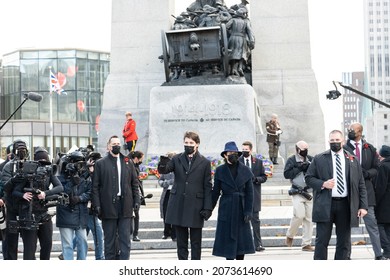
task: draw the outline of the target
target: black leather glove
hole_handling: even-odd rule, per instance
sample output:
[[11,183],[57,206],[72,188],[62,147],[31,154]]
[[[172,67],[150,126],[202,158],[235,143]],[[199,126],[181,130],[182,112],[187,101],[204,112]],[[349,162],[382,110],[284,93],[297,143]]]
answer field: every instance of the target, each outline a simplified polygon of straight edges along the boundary
[[301,170],[304,172],[306,172],[309,167],[310,163],[308,162],[303,162],[301,166]]
[[170,160],[170,158],[164,155],[162,155],[161,157],[160,155],[159,165],[163,165],[163,166],[167,164]]
[[139,203],[135,203],[133,208],[134,208],[135,211],[139,211],[140,208],[140,204]]
[[253,177],[252,180],[253,185],[254,184],[258,184],[259,182],[257,178],[258,177]]
[[75,205],[81,202],[80,196],[71,196],[70,199],[70,203],[73,205]]
[[206,221],[211,217],[212,213],[212,211],[207,209],[204,209],[200,211],[200,215],[202,216],[205,221]]
[[251,220],[251,216],[249,215],[245,215],[244,218],[244,222],[247,223]]
[[364,169],[362,169],[362,171],[364,179],[369,179],[370,177],[370,176],[369,172]]

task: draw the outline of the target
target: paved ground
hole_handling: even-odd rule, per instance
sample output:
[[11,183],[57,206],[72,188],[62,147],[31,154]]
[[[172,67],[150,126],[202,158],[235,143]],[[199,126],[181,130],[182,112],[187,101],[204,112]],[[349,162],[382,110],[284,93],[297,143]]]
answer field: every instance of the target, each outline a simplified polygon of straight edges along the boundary
[[[258,252],[255,254],[246,255],[245,259],[252,260],[313,260],[313,252],[303,252],[300,247],[269,247],[263,252]],[[172,249],[165,249],[163,250],[133,250],[131,253],[131,259],[138,260],[177,260],[176,250]],[[290,218],[292,214],[292,206],[278,206],[276,207],[263,207],[260,216],[261,219],[284,218]],[[352,250],[352,260],[373,260],[374,258],[371,245],[355,245]],[[144,221],[155,221],[160,219],[159,208],[143,208],[141,211],[141,219]],[[202,260],[220,260],[224,258],[212,256],[211,251],[213,249],[203,249],[202,254]],[[334,245],[329,248],[329,259],[333,259],[334,251]],[[89,261],[94,259],[93,252],[89,252],[88,257]],[[52,253],[52,259],[57,260],[58,253]],[[216,213],[213,213],[212,219],[216,219]],[[20,254],[19,259],[23,258]]]

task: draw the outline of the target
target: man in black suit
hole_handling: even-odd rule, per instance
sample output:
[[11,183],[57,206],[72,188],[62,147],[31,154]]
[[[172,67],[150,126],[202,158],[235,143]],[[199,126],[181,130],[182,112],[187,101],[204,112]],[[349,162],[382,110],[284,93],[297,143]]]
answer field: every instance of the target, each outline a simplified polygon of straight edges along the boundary
[[242,155],[239,160],[243,163],[250,168],[253,174],[253,180],[252,178],[254,192],[253,211],[251,222],[252,227],[255,250],[260,252],[265,250],[262,244],[261,236],[260,231],[260,222],[259,213],[261,210],[261,184],[266,182],[267,178],[263,164],[262,160],[252,156],[252,152],[253,146],[250,141],[245,141],[242,145]]
[[376,148],[362,139],[363,126],[359,123],[354,123],[350,125],[348,133],[348,139],[343,148],[356,156],[361,166],[367,192],[368,208],[368,212],[364,219],[365,226],[370,237],[370,239],[376,260],[386,259],[382,256],[381,247],[380,236],[374,209],[376,205],[375,190],[373,181],[377,175],[377,171],[379,164],[379,160]]
[[188,238],[190,234],[191,248],[191,260],[201,260],[201,249],[202,229],[204,225],[204,221],[209,219],[212,213],[212,197],[211,162],[198,152],[200,141],[199,135],[194,132],[186,132],[184,135],[184,152],[176,155],[171,160],[167,157],[161,156],[158,166],[158,172],[164,174],[174,172],[175,179],[174,184],[171,190],[167,208],[166,217],[165,222],[175,226],[177,241],[177,252],[179,260],[187,260],[189,252],[188,249]]
[[367,213],[368,206],[367,199],[367,194],[360,165],[355,156],[342,148],[344,141],[343,133],[338,130],[332,130],[329,135],[330,150],[328,150],[315,156],[307,171],[305,178],[307,185],[313,189],[314,194],[312,222],[316,222],[316,236],[314,258],[316,260],[326,260],[328,257],[328,247],[332,232],[333,222],[336,227],[336,250],[334,260],[346,260],[349,256],[349,249],[351,246],[351,227],[359,227],[359,217],[364,217]]

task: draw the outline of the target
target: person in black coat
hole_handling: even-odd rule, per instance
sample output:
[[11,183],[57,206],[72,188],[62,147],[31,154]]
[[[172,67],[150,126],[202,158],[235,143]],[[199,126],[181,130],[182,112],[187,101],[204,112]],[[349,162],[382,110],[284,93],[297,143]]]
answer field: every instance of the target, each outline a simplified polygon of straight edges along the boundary
[[241,153],[234,142],[226,142],[224,151],[220,154],[225,160],[225,164],[217,167],[215,174],[212,195],[213,208],[215,207],[219,199],[218,214],[215,238],[212,254],[216,256],[224,257],[229,260],[243,260],[245,255],[255,253],[253,238],[251,232],[250,223],[253,213],[253,186],[252,182],[253,172],[238,160]]
[[[10,221],[15,221],[18,215],[19,209],[14,197],[12,197],[12,193],[17,184],[25,183],[26,179],[19,174],[20,169],[20,165],[19,163],[29,158],[29,151],[27,148],[27,143],[22,140],[18,139],[13,142],[11,152],[13,158],[4,165],[1,174],[1,178],[3,189],[3,197],[2,199],[6,207],[6,222],[8,226]],[[4,260],[18,260],[18,248],[19,232],[13,232],[9,230],[9,225],[4,231],[2,245],[3,243],[3,252]]]
[[376,203],[374,181],[377,174],[377,170],[379,163],[378,153],[375,147],[367,142],[362,138],[363,134],[363,126],[359,123],[354,123],[350,125],[348,132],[348,139],[343,148],[353,154],[354,154],[361,165],[367,193],[368,207],[368,213],[363,218],[366,229],[369,234],[372,247],[375,255],[375,259],[380,260],[383,258],[381,248],[380,236],[376,218],[375,215],[375,207]]
[[[160,199],[160,217],[163,219],[164,223],[164,229],[162,239],[167,239],[171,237],[173,241],[176,241],[176,234],[174,226],[170,224],[166,223],[166,215],[167,207],[170,195],[170,193],[174,183],[174,174],[175,173],[171,172],[167,174],[161,174],[159,180],[158,179],[158,184],[163,188]],[[167,153],[168,158],[172,159],[172,158],[176,153],[172,152],[168,152],[170,153]]]
[[389,259],[390,257],[390,147],[384,144],[379,151],[380,159],[381,159],[375,184],[376,198],[376,216],[380,234],[381,245],[383,250],[383,257]]
[[212,188],[211,171],[211,165],[210,161],[200,154],[198,150],[200,143],[200,139],[197,133],[189,131],[184,134],[184,153],[177,154],[171,160],[165,156],[161,156],[158,166],[158,172],[162,174],[173,172],[175,177],[174,184],[170,193],[167,209],[166,218],[166,222],[175,226],[177,242],[177,252],[179,260],[187,260],[189,252],[188,249],[188,238],[190,233],[191,251],[191,260],[201,260],[201,253],[202,229],[204,225],[204,221],[209,219],[212,213],[212,209],[211,192]]
[[[40,254],[40,260],[49,260],[52,248],[53,223],[51,217],[48,212],[48,208],[45,205],[46,197],[61,193],[63,190],[63,186],[56,176],[53,173],[50,163],[48,152],[43,147],[38,147],[34,154],[34,160],[40,163],[36,170],[32,181],[28,181],[16,185],[12,193],[12,197],[15,198],[19,207],[19,220],[31,220],[31,213],[34,217],[34,219],[37,224],[37,228],[33,230],[24,228],[20,230],[23,242],[23,260],[35,260],[35,256],[38,238],[41,247]],[[26,169],[26,161],[23,165],[23,169]]]
[[[101,218],[104,234],[104,244],[105,260],[112,260],[117,259],[117,249],[119,249],[120,254],[118,259],[127,260],[130,258],[130,249],[131,243],[130,239],[131,221],[133,210],[138,210],[140,206],[139,183],[133,162],[127,157],[120,153],[121,143],[117,135],[110,137],[107,147],[109,151],[106,156],[96,161],[93,177],[92,204],[95,214]],[[119,248],[114,245],[118,244]]]
[[[134,164],[137,176],[139,180],[139,189],[141,201],[141,205],[146,205],[146,204],[144,196],[143,184],[141,180],[139,178],[140,173],[140,169],[139,166],[141,165],[144,158],[144,153],[140,151],[135,151],[132,153],[130,153],[132,160]],[[139,229],[140,213],[140,209],[136,210],[134,210],[134,215],[132,231],[133,241],[137,242],[141,241],[139,237],[138,238]]]
[[[367,194],[360,165],[355,156],[342,149],[344,140],[343,133],[338,130],[332,130],[329,135],[330,150],[328,150],[315,156],[307,171],[305,178],[307,185],[313,189],[313,210],[312,221],[316,223],[316,236],[314,256],[314,260],[326,260],[328,257],[328,247],[332,232],[333,222],[336,227],[336,250],[334,259],[339,260],[346,260],[349,256],[349,249],[351,245],[351,227],[359,227],[359,218],[367,214],[368,203],[367,202]],[[338,161],[342,163],[337,164]]]
[[249,167],[253,174],[252,180],[254,193],[253,210],[251,221],[255,250],[260,252],[265,250],[265,249],[262,243],[260,229],[260,222],[259,213],[261,210],[261,184],[266,182],[267,178],[263,164],[262,160],[257,158],[252,155],[253,144],[249,141],[245,141],[242,145],[242,155],[239,159],[243,164]]

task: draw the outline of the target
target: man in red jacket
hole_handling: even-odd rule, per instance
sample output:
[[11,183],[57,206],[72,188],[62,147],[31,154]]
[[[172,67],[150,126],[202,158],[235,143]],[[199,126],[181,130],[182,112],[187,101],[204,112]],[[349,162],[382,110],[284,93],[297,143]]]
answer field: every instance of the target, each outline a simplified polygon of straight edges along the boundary
[[136,122],[133,120],[131,112],[126,112],[125,116],[126,116],[127,121],[126,122],[123,131],[123,135],[122,133],[125,142],[126,142],[129,153],[132,153],[135,149],[136,143],[138,139],[138,137],[136,131]]

